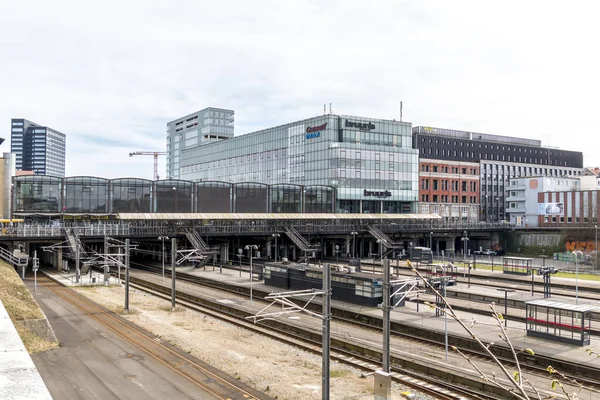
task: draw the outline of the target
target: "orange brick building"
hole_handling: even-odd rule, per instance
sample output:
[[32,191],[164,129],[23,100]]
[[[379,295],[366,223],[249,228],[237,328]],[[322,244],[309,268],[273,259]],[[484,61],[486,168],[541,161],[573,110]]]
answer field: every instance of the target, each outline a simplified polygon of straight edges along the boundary
[[447,221],[467,221],[474,222],[479,220],[480,212],[480,163],[437,160],[431,159],[420,159],[419,168],[419,212],[440,214]]

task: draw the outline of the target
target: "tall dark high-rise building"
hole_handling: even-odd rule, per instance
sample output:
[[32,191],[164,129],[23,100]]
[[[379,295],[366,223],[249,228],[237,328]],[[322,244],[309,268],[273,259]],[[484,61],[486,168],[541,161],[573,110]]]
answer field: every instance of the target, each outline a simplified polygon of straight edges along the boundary
[[48,175],[61,177],[65,177],[66,139],[66,135],[51,128],[34,123],[25,119],[11,119],[11,153],[15,154],[16,170],[28,170],[32,171],[37,175]]

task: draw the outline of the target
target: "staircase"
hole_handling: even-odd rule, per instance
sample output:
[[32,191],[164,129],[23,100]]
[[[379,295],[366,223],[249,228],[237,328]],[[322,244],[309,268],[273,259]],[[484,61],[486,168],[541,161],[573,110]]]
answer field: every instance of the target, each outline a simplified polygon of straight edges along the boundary
[[[371,235],[382,242],[384,242],[383,246],[387,249],[382,255],[382,257],[385,257],[391,253],[396,249],[403,248],[403,243],[394,241],[378,228],[376,226],[368,225],[368,230]],[[376,259],[382,258],[379,255]]]
[[64,234],[67,240],[69,250],[73,259],[75,259],[77,254],[77,249],[79,249],[79,260],[90,257],[86,253],[81,242],[78,235],[73,229],[69,228],[64,228]]
[[199,233],[195,230],[191,228],[187,228],[185,233],[188,240],[192,245],[196,249],[200,251],[202,253],[206,253],[210,252],[208,245],[204,241],[201,237]]
[[320,246],[311,245],[301,234],[296,231],[293,227],[290,226],[285,228],[286,234],[290,239],[301,251],[308,252],[315,252],[320,251]]
[[209,262],[213,258],[216,256],[217,250],[218,249],[208,246],[201,236],[196,230],[192,228],[188,228],[185,233],[188,240],[197,251],[201,254],[206,256],[200,262],[196,264],[196,268],[200,268]]

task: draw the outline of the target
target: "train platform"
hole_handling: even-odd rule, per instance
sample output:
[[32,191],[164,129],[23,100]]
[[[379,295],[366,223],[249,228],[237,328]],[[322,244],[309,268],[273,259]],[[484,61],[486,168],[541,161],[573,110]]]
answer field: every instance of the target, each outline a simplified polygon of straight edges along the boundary
[[4,306],[0,300],[0,399],[11,399],[52,400],[52,397],[32,359],[22,342],[17,331]]

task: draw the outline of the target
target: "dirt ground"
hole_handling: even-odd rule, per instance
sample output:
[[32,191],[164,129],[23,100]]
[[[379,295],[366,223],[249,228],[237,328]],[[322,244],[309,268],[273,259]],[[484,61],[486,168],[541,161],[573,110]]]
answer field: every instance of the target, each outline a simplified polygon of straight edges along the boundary
[[[321,379],[321,357],[248,331],[230,324],[182,307],[173,312],[170,311],[170,302],[134,289],[129,294],[131,312],[124,317],[202,360],[259,390],[271,396],[282,400],[311,399],[321,399],[320,387]],[[331,399],[349,399],[360,400],[373,399],[373,377],[361,378],[361,371],[336,362],[331,362]],[[122,310],[124,295],[123,287],[114,286],[108,287],[82,287],[76,289],[94,301],[114,311]],[[414,399],[432,399],[395,384],[392,389],[394,399],[406,398],[401,393],[408,390],[414,394]]]

